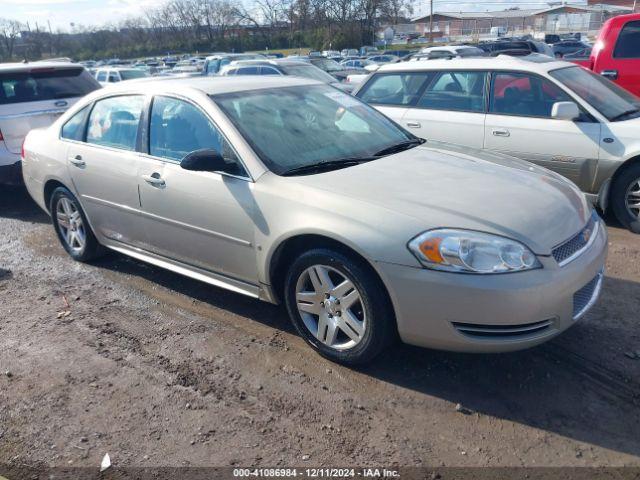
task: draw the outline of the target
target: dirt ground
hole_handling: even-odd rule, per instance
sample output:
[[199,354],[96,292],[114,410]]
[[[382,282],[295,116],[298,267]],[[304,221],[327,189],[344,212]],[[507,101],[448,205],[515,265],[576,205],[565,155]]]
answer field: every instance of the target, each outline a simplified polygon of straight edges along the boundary
[[610,253],[605,286],[600,303],[572,329],[546,345],[524,352],[496,355],[465,355],[431,351],[399,345],[366,368],[355,370],[334,365],[314,354],[293,332],[282,309],[237,295],[113,254],[92,265],[77,264],[64,254],[46,217],[21,190],[0,190],[0,463],[58,466],[97,466],[108,451],[114,466],[355,466],[382,465],[423,466],[640,466],[640,238],[609,223]]

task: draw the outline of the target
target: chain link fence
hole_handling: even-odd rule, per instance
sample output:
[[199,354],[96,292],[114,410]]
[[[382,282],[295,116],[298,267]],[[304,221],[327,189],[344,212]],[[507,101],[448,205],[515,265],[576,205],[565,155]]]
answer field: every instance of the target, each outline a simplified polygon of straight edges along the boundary
[[[628,12],[613,13],[603,10],[582,13],[560,14],[542,14],[518,17],[512,16],[501,18],[471,18],[444,20],[434,20],[441,15],[434,15],[433,30],[433,38],[435,42],[442,41],[479,41],[504,36],[508,37],[530,35],[536,38],[543,39],[545,34],[581,33],[584,37],[594,38],[605,21],[614,16]],[[421,23],[388,25],[379,30],[379,37],[391,44],[418,43],[430,39],[430,23]]]

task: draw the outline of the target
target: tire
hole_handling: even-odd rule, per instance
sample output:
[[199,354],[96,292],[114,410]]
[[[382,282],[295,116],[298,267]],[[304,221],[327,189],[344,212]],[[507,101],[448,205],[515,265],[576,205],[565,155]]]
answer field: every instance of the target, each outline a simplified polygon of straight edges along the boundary
[[[314,249],[300,255],[290,267],[285,280],[285,302],[291,320],[297,331],[318,353],[334,362],[349,365],[367,364],[398,338],[393,310],[384,286],[369,266],[360,260],[330,249]],[[299,305],[297,299],[299,293],[301,301]],[[327,289],[333,293],[327,295]]]
[[103,256],[106,250],[98,242],[77,199],[67,188],[58,187],[52,193],[49,205],[54,228],[60,242],[69,255],[76,261],[87,262]]
[[624,169],[615,179],[611,186],[611,195],[610,199],[613,212],[619,222],[626,228],[636,233],[640,233],[640,209],[629,208],[628,198],[637,198],[637,203],[640,204],[640,163],[636,163]]

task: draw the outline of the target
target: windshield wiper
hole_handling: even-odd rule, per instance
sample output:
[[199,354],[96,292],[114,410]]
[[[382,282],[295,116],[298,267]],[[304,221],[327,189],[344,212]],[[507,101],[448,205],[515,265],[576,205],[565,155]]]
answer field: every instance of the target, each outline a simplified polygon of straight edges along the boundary
[[345,168],[377,159],[374,157],[354,157],[352,158],[346,158],[335,160],[325,161],[313,164],[296,167],[286,171],[280,175],[285,176],[291,176],[308,173],[317,173],[323,171],[329,171],[333,169]]
[[640,113],[640,109],[636,108],[632,109],[630,109],[610,119],[612,120],[609,121],[615,121],[620,120],[625,117],[635,114]]
[[378,157],[392,154],[401,152],[425,143],[427,140],[416,138],[411,140],[405,141],[391,146],[381,150],[375,154],[375,157]]

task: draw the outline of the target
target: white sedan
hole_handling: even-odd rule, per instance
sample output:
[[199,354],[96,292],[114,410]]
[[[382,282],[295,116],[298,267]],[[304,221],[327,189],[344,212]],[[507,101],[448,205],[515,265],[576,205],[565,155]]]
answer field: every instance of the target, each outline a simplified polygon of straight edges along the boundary
[[422,138],[457,144],[511,155],[551,169],[575,182],[603,210],[611,209],[622,224],[640,234],[640,103],[640,99],[606,79],[576,65],[541,56],[519,58],[501,56],[494,58],[464,58],[385,65],[366,79],[354,94]]

